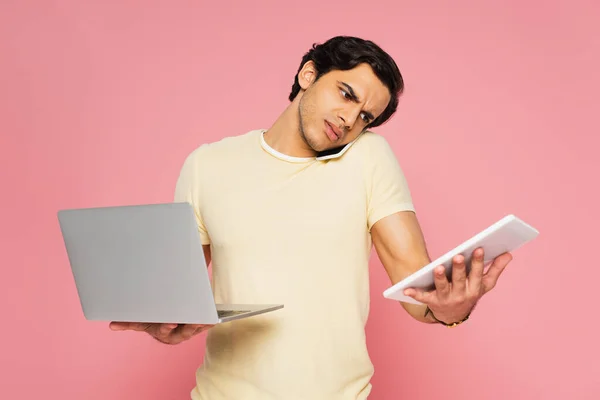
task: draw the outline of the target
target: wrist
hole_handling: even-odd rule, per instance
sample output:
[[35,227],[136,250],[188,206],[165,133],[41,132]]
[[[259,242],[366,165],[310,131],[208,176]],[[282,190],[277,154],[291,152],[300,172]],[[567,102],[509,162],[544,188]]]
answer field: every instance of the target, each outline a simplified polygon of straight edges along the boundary
[[468,320],[474,307],[464,316],[459,318],[453,316],[452,320],[447,319],[443,316],[437,317],[431,309],[426,305],[425,317],[433,323],[438,323],[444,325],[448,327],[454,327],[459,325]]
[[439,324],[440,322],[434,315],[430,308],[427,306],[425,307],[424,316],[425,322],[436,324]]

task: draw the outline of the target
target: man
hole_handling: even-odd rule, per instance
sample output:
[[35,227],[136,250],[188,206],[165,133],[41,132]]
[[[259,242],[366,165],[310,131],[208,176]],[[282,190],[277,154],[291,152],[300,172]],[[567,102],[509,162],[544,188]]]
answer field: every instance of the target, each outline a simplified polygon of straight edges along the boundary
[[[373,369],[367,350],[364,329],[369,310],[368,258],[373,244],[393,284],[430,262],[405,177],[386,140],[369,130],[386,122],[395,112],[403,86],[402,76],[392,58],[374,43],[354,37],[336,37],[314,47],[303,57],[289,97],[291,102],[269,129],[260,129],[200,146],[186,158],[176,185],[175,201],[188,201],[194,206],[207,261],[212,263],[214,292],[217,303],[284,303],[284,310],[214,326],[154,324],[111,324],[114,330],[144,330],[163,343],[176,344],[208,329],[205,360],[197,372],[197,384],[192,393],[192,399],[308,399],[312,400],[365,399],[370,392]],[[435,274],[436,290],[426,292],[409,288],[406,293],[426,305],[401,304],[410,315],[420,322],[452,324],[464,321],[483,294],[492,289],[511,257],[509,253],[498,258],[484,275],[480,248],[467,278],[463,257],[456,257],[450,283],[440,266]]]

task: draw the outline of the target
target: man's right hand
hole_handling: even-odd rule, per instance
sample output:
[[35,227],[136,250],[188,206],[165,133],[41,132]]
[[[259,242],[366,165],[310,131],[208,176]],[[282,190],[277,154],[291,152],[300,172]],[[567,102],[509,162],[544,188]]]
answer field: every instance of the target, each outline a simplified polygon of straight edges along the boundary
[[166,344],[177,344],[189,339],[201,332],[202,332],[212,327],[213,325],[181,324],[140,323],[120,322],[111,322],[109,326],[111,330],[116,331],[128,331],[128,330],[145,332],[160,342]]

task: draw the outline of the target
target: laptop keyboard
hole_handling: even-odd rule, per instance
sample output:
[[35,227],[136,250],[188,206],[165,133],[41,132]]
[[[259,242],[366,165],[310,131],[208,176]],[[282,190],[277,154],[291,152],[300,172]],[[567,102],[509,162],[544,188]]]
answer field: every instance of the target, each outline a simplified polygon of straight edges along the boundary
[[237,311],[231,310],[219,310],[217,311],[219,319],[220,318],[227,317],[241,314],[249,312],[249,310],[235,310]]

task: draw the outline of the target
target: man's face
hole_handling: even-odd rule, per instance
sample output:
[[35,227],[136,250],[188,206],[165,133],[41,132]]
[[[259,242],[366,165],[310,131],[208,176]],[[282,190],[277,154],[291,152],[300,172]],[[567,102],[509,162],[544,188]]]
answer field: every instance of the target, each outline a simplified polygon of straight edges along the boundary
[[316,71],[312,63],[306,64],[299,75],[300,86],[306,90],[302,93],[299,103],[300,133],[305,143],[315,152],[319,152],[344,145],[356,139],[369,123],[379,116],[386,108],[390,100],[390,94],[387,88],[379,79],[368,64],[361,64],[353,69],[344,71],[334,70],[322,76],[315,82]]

